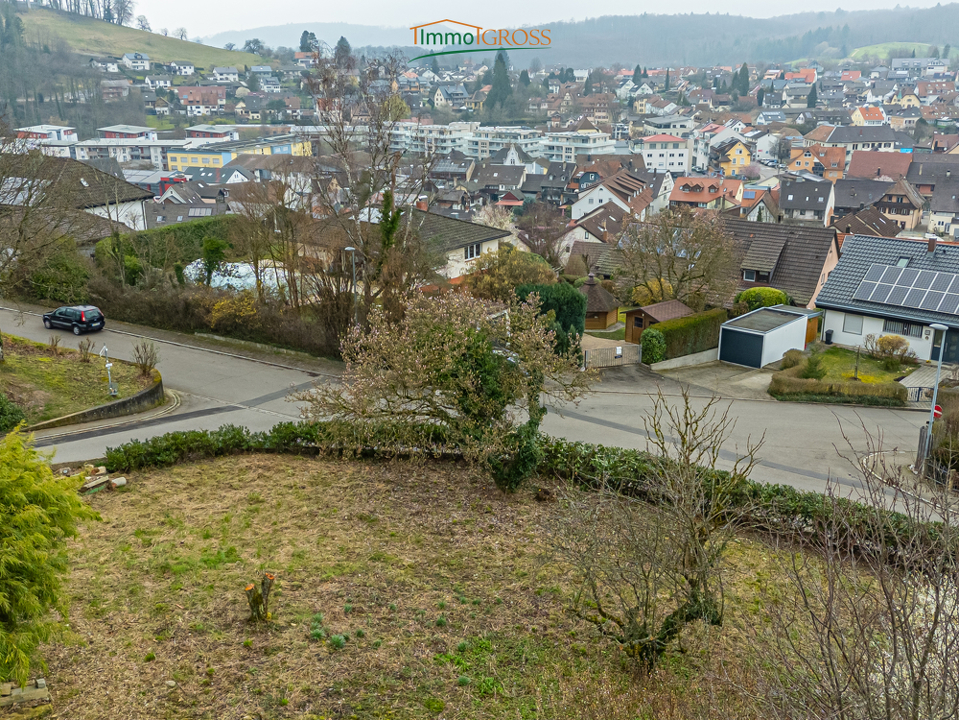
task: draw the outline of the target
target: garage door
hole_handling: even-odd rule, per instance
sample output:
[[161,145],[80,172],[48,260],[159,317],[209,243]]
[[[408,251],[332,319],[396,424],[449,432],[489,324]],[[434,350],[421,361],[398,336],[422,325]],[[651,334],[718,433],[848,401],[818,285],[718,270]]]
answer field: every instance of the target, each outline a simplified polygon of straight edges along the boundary
[[744,332],[733,328],[721,327],[720,360],[729,363],[757,368],[761,366],[763,339],[762,335]]

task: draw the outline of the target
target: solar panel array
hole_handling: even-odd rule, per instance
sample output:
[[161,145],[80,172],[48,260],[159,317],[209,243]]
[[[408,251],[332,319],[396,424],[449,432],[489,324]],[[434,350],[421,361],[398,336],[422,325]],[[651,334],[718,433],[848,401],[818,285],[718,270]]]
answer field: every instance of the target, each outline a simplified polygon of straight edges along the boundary
[[872,302],[901,307],[918,309],[949,314],[959,314],[959,278],[957,274],[873,264],[869,269],[853,296],[855,300]]

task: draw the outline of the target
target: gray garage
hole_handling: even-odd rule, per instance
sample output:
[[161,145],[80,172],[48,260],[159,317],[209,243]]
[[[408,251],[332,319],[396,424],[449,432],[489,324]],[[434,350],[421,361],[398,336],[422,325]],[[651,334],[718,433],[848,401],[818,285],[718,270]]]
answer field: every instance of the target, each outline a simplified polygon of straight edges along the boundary
[[789,349],[805,349],[808,311],[802,308],[791,309],[781,305],[774,308],[761,308],[724,323],[720,329],[719,350],[719,361],[750,367],[759,368],[781,359]]

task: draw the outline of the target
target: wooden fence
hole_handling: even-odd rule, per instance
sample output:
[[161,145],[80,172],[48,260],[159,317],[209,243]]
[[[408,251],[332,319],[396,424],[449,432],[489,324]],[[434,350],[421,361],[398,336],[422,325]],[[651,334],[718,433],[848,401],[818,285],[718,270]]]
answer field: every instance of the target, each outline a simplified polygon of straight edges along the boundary
[[598,368],[613,367],[640,363],[642,359],[642,345],[624,343],[622,346],[584,350],[584,363],[587,368]]

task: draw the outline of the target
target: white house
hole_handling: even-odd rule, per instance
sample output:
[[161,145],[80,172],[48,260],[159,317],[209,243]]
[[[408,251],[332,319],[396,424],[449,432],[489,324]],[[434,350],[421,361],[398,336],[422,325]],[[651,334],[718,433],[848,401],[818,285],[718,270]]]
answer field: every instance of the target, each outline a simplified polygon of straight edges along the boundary
[[150,75],[145,78],[145,83],[147,87],[153,90],[169,88],[172,86],[172,81],[169,75]]
[[239,73],[236,67],[215,67],[213,71],[214,80],[219,83],[239,82]]
[[126,68],[137,71],[149,71],[151,64],[149,56],[141,53],[126,53],[121,57],[121,62]]
[[195,74],[195,67],[192,62],[182,61],[174,61],[169,64],[170,71],[179,76],[191,76]]
[[690,151],[686,140],[676,136],[667,134],[658,134],[642,138],[639,142],[639,150],[642,155],[647,169],[686,174],[690,168]]
[[[959,286],[959,246],[938,243],[936,239],[923,240],[871,237],[855,235],[844,239],[841,258],[816,299],[817,307],[825,309],[824,332],[832,342],[854,347],[863,345],[867,336],[897,335],[905,339],[920,360],[938,360],[941,352],[945,362],[959,362],[959,293],[953,292],[953,285]],[[935,322],[949,328],[945,335],[930,328]]]

